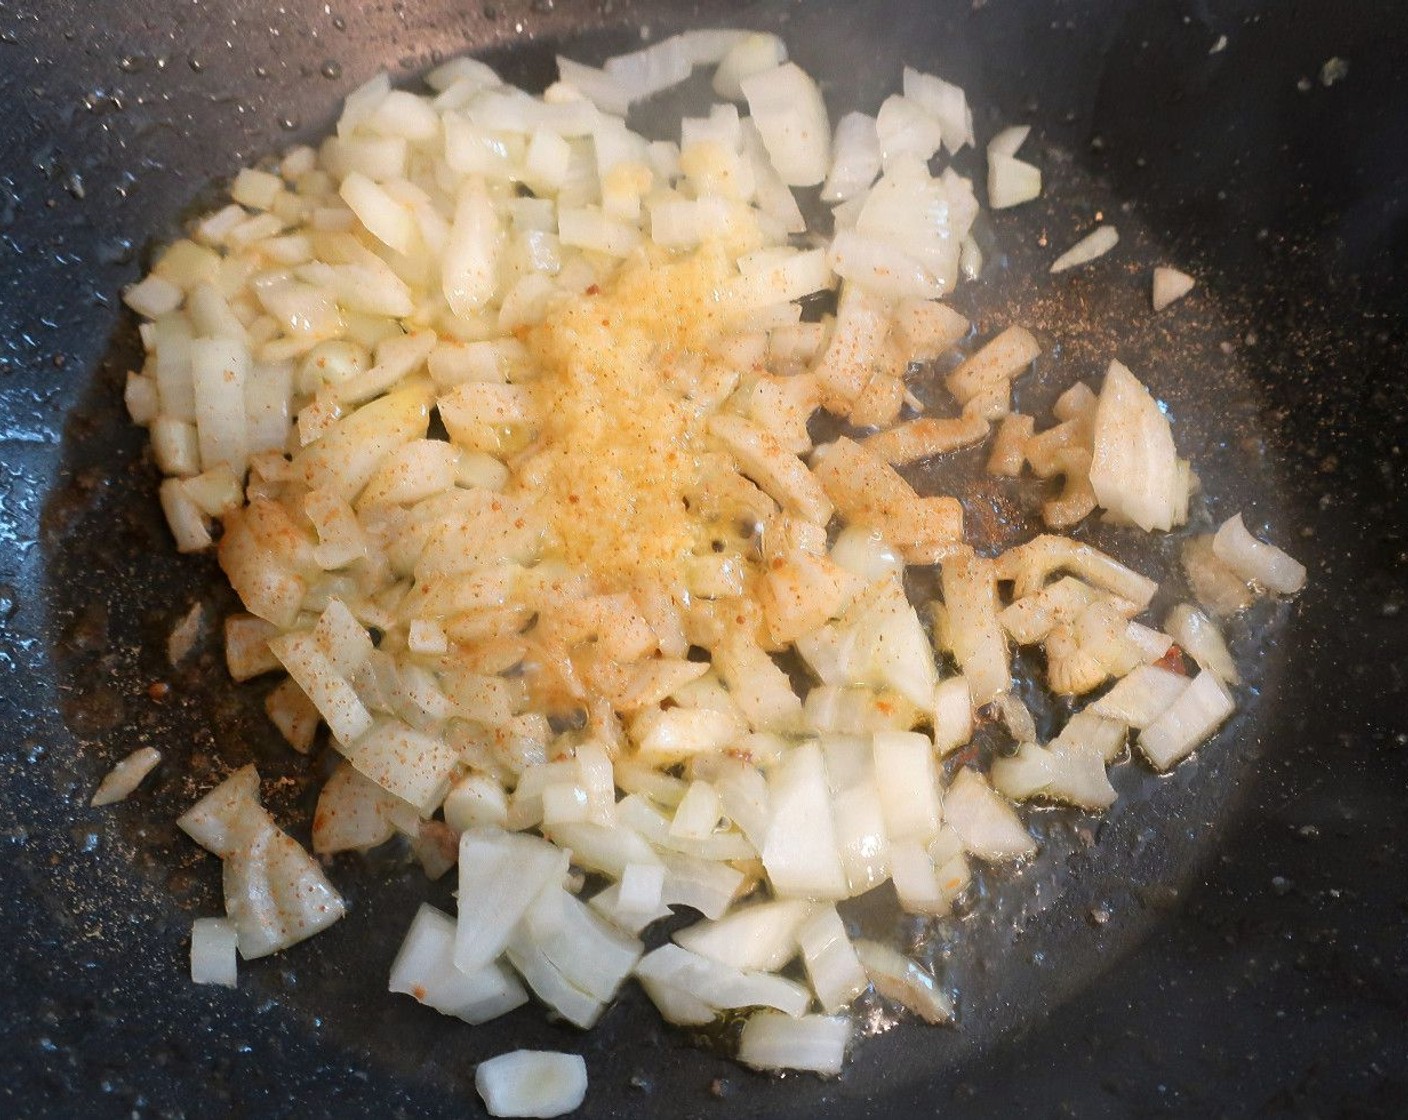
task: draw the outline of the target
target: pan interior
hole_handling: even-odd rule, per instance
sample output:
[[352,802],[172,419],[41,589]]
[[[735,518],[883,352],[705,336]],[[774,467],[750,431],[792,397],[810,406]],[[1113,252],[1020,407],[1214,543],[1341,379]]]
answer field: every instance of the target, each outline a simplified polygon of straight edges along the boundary
[[[884,904],[857,915],[871,930],[890,933],[933,962],[961,996],[958,1030],[925,1029],[869,1007],[868,1031],[892,1036],[862,1044],[854,1066],[839,1083],[758,1079],[664,1029],[639,993],[630,994],[586,1037],[545,1022],[540,1008],[526,1008],[490,1028],[472,1029],[384,993],[388,964],[419,899],[448,905],[448,881],[431,887],[398,851],[337,860],[331,875],[352,903],[348,918],[303,947],[243,968],[237,995],[182,994],[177,1015],[214,1002],[262,1051],[269,1037],[297,1039],[310,1055],[339,1054],[377,1080],[404,1080],[427,1099],[464,1097],[477,1060],[513,1046],[586,1049],[595,1085],[705,1112],[709,1087],[722,1076],[738,1114],[801,1113],[821,1100],[861,1102],[894,1085],[941,1079],[1053,1010],[1140,942],[1209,854],[1248,771],[1261,756],[1266,694],[1274,695],[1284,652],[1280,611],[1264,605],[1236,624],[1230,636],[1250,679],[1240,713],[1221,735],[1168,778],[1155,778],[1137,761],[1115,772],[1122,800],[1103,818],[1054,809],[1034,814],[1043,855],[1022,874],[984,873],[972,912],[938,924],[893,923]],[[175,556],[155,505],[156,476],[120,406],[120,374],[139,360],[133,330],[126,322],[64,433],[64,484],[47,499],[42,543],[57,710],[68,736],[45,760],[46,779],[29,796],[78,807],[111,761],[144,744],[160,746],[168,761],[132,803],[106,814],[74,813],[77,843],[91,856],[48,876],[53,920],[76,937],[105,930],[100,960],[138,953],[158,959],[171,987],[185,985],[181,959],[191,918],[219,912],[219,869],[173,829],[175,815],[235,764],[258,762],[271,810],[302,840],[330,750],[308,764],[285,749],[261,710],[268,681],[232,686],[223,673],[218,620],[236,605],[212,559]],[[1246,325],[1220,304],[1216,278],[1162,316],[1148,309],[1149,273],[1154,264],[1184,264],[1142,216],[1139,203],[1090,170],[1088,152],[1042,122],[1061,114],[1060,104],[1023,104],[1002,64],[984,64],[979,47],[901,5],[899,22],[879,29],[841,5],[744,12],[746,20],[782,31],[800,64],[827,80],[830,105],[871,110],[896,86],[902,62],[917,63],[966,83],[985,137],[1000,123],[1035,121],[1029,157],[1043,168],[1047,191],[1037,203],[989,218],[985,274],[953,297],[984,338],[1011,322],[1031,327],[1050,348],[1018,390],[1018,406],[1047,420],[1054,395],[1079,377],[1096,386],[1110,358],[1123,360],[1168,404],[1181,454],[1191,458],[1204,484],[1191,529],[1201,531],[1241,508],[1289,536],[1292,522],[1265,449],[1264,412],[1246,360]],[[1037,530],[1030,517],[1035,491],[983,478],[980,457],[970,453],[915,472],[922,489],[959,494],[989,549]],[[516,43],[490,56],[510,79],[541,87],[559,46],[590,62],[629,42],[630,20],[606,30]],[[1147,542],[1142,535],[1090,526],[1078,534],[1148,573],[1175,573],[1178,536]],[[1122,242],[1113,256],[1074,276],[1048,278],[1048,261],[1101,220],[1118,225]],[[194,602],[204,606],[206,627],[195,657],[174,670],[165,661],[165,635]],[[925,400],[942,401],[936,370],[914,387]],[[1181,585],[1173,575],[1160,604],[1179,602]],[[331,89],[317,116],[325,122],[334,110]],[[959,169],[974,174],[979,163],[970,151]]]

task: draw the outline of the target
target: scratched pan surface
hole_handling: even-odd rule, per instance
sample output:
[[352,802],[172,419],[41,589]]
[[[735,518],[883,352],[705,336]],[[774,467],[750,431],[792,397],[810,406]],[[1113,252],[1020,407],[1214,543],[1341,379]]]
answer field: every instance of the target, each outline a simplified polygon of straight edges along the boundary
[[[1408,91],[1394,71],[1408,51],[1408,21],[1393,4],[1117,3],[654,5],[242,2],[104,5],[0,6],[0,254],[0,945],[0,1114],[20,1116],[473,1116],[473,1064],[516,1046],[581,1049],[588,1059],[590,1116],[1401,1115],[1408,1106],[1408,876],[1404,875],[1408,741],[1402,460],[1408,233]],[[483,50],[511,80],[541,86],[560,44],[590,60],[676,27],[724,22],[780,29],[836,105],[875,108],[907,61],[965,83],[986,136],[997,123],[1033,122],[1049,197],[991,222],[989,269],[956,300],[988,331],[1013,318],[1033,326],[1050,348],[1021,403],[1038,410],[1073,377],[1095,377],[1117,353],[1166,399],[1211,495],[1202,517],[1244,510],[1309,563],[1313,584],[1293,611],[1260,610],[1235,635],[1258,659],[1242,716],[1171,779],[1120,771],[1127,797],[1108,819],[1040,813],[1044,855],[1022,878],[986,877],[981,904],[964,920],[909,934],[961,992],[961,1028],[935,1031],[872,1012],[854,1064],[838,1082],[758,1077],[662,1028],[638,995],[628,995],[589,1036],[550,1024],[534,1009],[473,1030],[383,992],[387,964],[426,883],[393,854],[332,868],[352,913],[313,942],[243,969],[238,991],[195,989],[185,979],[189,921],[218,907],[218,871],[170,825],[175,813],[234,763],[259,761],[269,802],[283,821],[307,816],[317,769],[294,765],[262,719],[263,683],[236,690],[224,681],[213,629],[181,670],[166,665],[164,635],[193,602],[213,620],[232,605],[211,562],[170,555],[139,433],[121,422],[120,378],[135,358],[134,325],[112,298],[159,241],[235,167],[326,129],[343,94],[382,67],[408,82],[438,58]],[[84,807],[109,763],[149,742],[168,759],[142,794],[115,810]],[[1125,235],[1109,261],[1058,284],[1039,279],[1045,263],[1099,214]],[[1030,497],[986,484],[968,492],[970,521],[995,545]],[[1199,275],[1197,293],[1157,319],[1147,309],[1148,268],[1165,260]],[[918,474],[931,487],[973,474],[962,461]],[[1344,80],[1324,86],[1319,69],[1333,55],[1350,62]],[[1127,538],[1092,537],[1152,564]]]

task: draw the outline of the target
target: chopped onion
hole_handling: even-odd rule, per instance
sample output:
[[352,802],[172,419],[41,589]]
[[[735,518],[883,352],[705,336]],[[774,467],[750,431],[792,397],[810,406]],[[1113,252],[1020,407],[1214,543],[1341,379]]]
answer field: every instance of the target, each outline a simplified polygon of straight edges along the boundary
[[1109,692],[1089,708],[1094,714],[1142,729],[1154,722],[1177,698],[1188,685],[1188,677],[1154,665],[1141,665],[1118,682]]
[[643,949],[641,942],[610,925],[596,912],[556,882],[549,881],[526,912],[520,933],[531,939],[543,956],[568,984],[604,1005],[612,999],[641,956]]
[[966,409],[970,406],[982,408],[981,414],[991,421],[1010,411],[1008,389],[1011,382],[1028,368],[1041,352],[1041,348],[1029,331],[1019,326],[1011,326],[992,339],[949,374],[946,381],[948,388]]
[[870,743],[858,737],[832,735],[824,738],[822,743],[828,780],[832,795],[832,810],[837,848],[851,896],[862,894],[883,882],[890,875],[889,856],[890,846],[885,824],[884,810],[875,780],[874,756]]
[[1245,526],[1240,513],[1225,521],[1214,536],[1212,547],[1214,555],[1248,582],[1253,582],[1276,594],[1295,594],[1303,588],[1306,580],[1306,568],[1277,547],[1251,536]]
[[663,1018],[668,1022],[683,1026],[705,1026],[719,1017],[719,1009],[679,987],[638,976],[640,984]]
[[888,163],[898,157],[909,156],[927,162],[942,146],[943,132],[941,122],[921,104],[902,95],[892,95],[883,102],[876,117],[876,130],[883,162]]
[[935,739],[935,750],[942,757],[965,745],[971,740],[974,728],[972,695],[967,678],[960,675],[941,681],[935,691],[933,724]]
[[776,1012],[762,1011],[750,1016],[740,1036],[738,1055],[740,1061],[759,1070],[805,1070],[832,1077],[840,1072],[851,1033],[851,1023],[847,1017],[811,1015],[793,1019]]
[[1177,466],[1177,455],[1168,419],[1145,387],[1119,361],[1111,361],[1096,409],[1090,482],[1100,505],[1121,519],[1131,521],[1146,531],[1169,530],[1176,523],[1181,505],[1182,482]]
[[813,742],[793,748],[767,776],[772,815],[761,856],[774,889],[779,896],[818,899],[840,899],[848,896],[847,880],[837,853],[828,786],[820,747]]
[[798,950],[798,930],[813,908],[810,903],[798,900],[779,900],[754,904],[736,909],[720,920],[701,922],[678,931],[674,936],[675,943],[697,954],[741,970],[776,971],[794,957]]
[[867,977],[839,915],[833,905],[816,906],[797,931],[796,938],[810,982],[824,1012],[832,1014],[848,1006],[867,987]]
[[192,924],[190,961],[191,981],[198,984],[214,984],[233,988],[237,986],[237,932],[232,922],[225,918],[198,918]]
[[1088,751],[1098,756],[1107,764],[1114,761],[1124,749],[1128,726],[1118,720],[1106,718],[1088,708],[1073,714],[1061,732],[1049,745],[1052,751],[1063,751],[1067,752]]
[[926,736],[910,732],[877,732],[873,738],[875,779],[885,820],[886,832],[892,840],[928,841],[939,829],[940,807],[933,746]]
[[517,924],[547,884],[561,879],[567,869],[567,854],[553,844],[527,836],[488,827],[465,831],[460,838],[459,867],[459,915],[457,923],[454,963],[462,972],[471,973],[490,963],[504,951]]
[[996,759],[990,769],[994,788],[1009,798],[1022,800],[1040,796],[1094,810],[1105,809],[1115,801],[1117,794],[1108,781],[1103,757],[1094,751],[1077,749],[1045,749],[1032,742],[1023,742],[1015,755]]
[[966,546],[960,546],[941,562],[941,582],[948,619],[948,641],[961,668],[975,708],[985,705],[1012,687],[1009,654],[998,618],[994,567],[991,561],[979,556]]
[[1050,268],[1050,273],[1055,274],[1085,265],[1109,252],[1118,243],[1119,235],[1115,227],[1102,225],[1082,239],[1055,260]]
[[772,69],[753,73],[741,78],[739,86],[748,103],[750,112],[776,169],[788,186],[811,186],[823,183],[830,165],[830,128],[824,101],[815,81],[795,64],[785,63]]
[[1144,728],[1138,739],[1139,748],[1157,769],[1166,770],[1189,754],[1200,744],[1212,735],[1233,712],[1236,705],[1226,687],[1213,672],[1204,671],[1199,674],[1158,717]]
[[1233,659],[1220,630],[1204,613],[1187,604],[1180,604],[1172,609],[1165,623],[1171,637],[1202,669],[1212,672],[1225,683],[1234,685],[1239,683],[1239,676]]
[[853,197],[869,188],[881,171],[881,150],[875,118],[859,112],[850,112],[841,117],[837,124],[832,142],[832,162],[821,191],[821,200],[832,203],[840,202]]
[[975,144],[972,113],[962,88],[938,78],[905,66],[902,81],[904,96],[917,102],[936,117],[942,125],[945,149],[954,154],[964,146]]
[[473,1024],[482,1023],[506,1013],[527,1002],[527,995],[521,985],[503,965],[493,961],[468,973],[454,965],[455,920],[428,904],[422,904],[397,954],[390,971],[389,991],[410,995],[426,1006]]
[[416,812],[410,805],[389,793],[357,771],[350,763],[342,761],[323,785],[314,814],[312,832],[313,850],[320,856],[348,850],[364,851],[388,841],[396,830],[398,820],[416,819]]
[[1190,292],[1196,283],[1194,278],[1178,270],[1168,267],[1160,266],[1153,269],[1152,288],[1152,304],[1154,312],[1160,312]]
[[943,806],[945,823],[953,828],[961,839],[966,850],[983,859],[995,861],[1028,858],[1036,853],[1037,845],[1009,804],[991,789],[983,777],[971,769],[962,768],[945,793]]
[[153,747],[144,747],[133,751],[118,762],[104,777],[90,801],[91,806],[102,806],[122,801],[132,793],[161,760],[161,753]]
[[746,99],[741,82],[752,75],[773,69],[786,61],[788,54],[785,42],[778,36],[768,33],[754,32],[746,35],[731,46],[720,60],[713,79],[713,91],[720,96],[737,102]]
[[988,162],[988,199],[990,207],[994,209],[1011,208],[1039,197],[1042,187],[1041,171],[1033,165],[1006,155],[995,153],[990,148]]
[[689,951],[677,945],[667,944],[645,955],[636,967],[637,974],[644,979],[675,987],[716,1008],[772,1007],[794,1018],[804,1013],[810,1001],[810,994],[797,983],[769,973],[740,970]]
[[624,117],[631,103],[633,90],[617,75],[605,70],[595,68],[558,56],[556,61],[561,80],[580,92],[604,112]]
[[888,946],[872,940],[857,940],[855,949],[872,983],[879,994],[900,1004],[927,1022],[936,1024],[949,1023],[955,1019],[955,1010],[951,997],[939,985],[932,974],[917,963]]
[[990,158],[995,155],[1014,157],[1028,137],[1031,131],[1031,126],[1010,126],[994,136],[987,146],[987,152]]
[[516,1050],[479,1063],[475,1071],[475,1086],[490,1116],[544,1118],[560,1116],[577,1109],[584,1101],[588,1085],[585,1061],[580,1055],[545,1051]]

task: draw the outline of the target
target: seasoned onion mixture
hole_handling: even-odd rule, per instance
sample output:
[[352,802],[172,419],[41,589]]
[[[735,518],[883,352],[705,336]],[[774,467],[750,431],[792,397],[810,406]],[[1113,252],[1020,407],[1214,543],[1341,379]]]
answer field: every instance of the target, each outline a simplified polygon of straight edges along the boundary
[[[268,714],[295,752],[317,750],[321,725],[342,760],[320,795],[309,854],[261,806],[255,769],[239,769],[182,817],[181,827],[223,861],[227,916],[197,921],[191,955],[195,979],[234,984],[236,948],[246,960],[289,947],[340,918],[344,904],[319,858],[407,837],[432,879],[458,867],[458,916],[423,906],[390,970],[390,989],[476,1024],[537,998],[555,1015],[587,1028],[632,976],[671,1022],[698,1026],[745,1009],[738,1057],[756,1067],[838,1072],[852,1031],[847,1008],[869,986],[933,1023],[955,1017],[944,980],[884,944],[858,939],[837,905],[890,881],[905,911],[944,916],[969,886],[975,863],[1027,860],[1038,848],[1014,803],[1040,798],[1098,811],[1114,802],[1110,765],[1176,766],[1233,713],[1239,675],[1215,622],[1257,593],[1296,593],[1305,570],[1234,518],[1184,550],[1197,602],[1148,618],[1158,580],[1063,534],[1089,517],[1163,534],[1185,523],[1196,479],[1157,400],[1114,355],[1101,385],[1072,384],[1047,418],[1013,412],[1013,389],[1043,349],[1019,322],[982,339],[942,298],[982,264],[970,231],[981,204],[950,161],[976,138],[962,89],[912,69],[874,117],[833,107],[775,36],[726,30],[681,34],[595,68],[561,60],[561,81],[534,97],[470,58],[439,67],[422,96],[373,80],[349,97],[334,136],[234,178],[229,205],[194,222],[125,298],[142,317],[147,364],[127,379],[127,408],[150,432],[167,520],[183,552],[213,548],[247,612],[226,620],[226,658],[234,680],[286,673],[267,695]],[[995,556],[967,544],[959,495],[918,494],[896,468],[981,443],[992,475],[1051,479],[1045,533]],[[709,66],[717,102],[666,140],[630,131],[627,108],[687,79]],[[987,202],[1003,208],[1038,196],[1041,171],[1017,156],[1028,130],[1004,130],[987,146]],[[1042,648],[1046,690],[1080,703],[1047,743],[1013,685],[1016,648]],[[581,1101],[581,1065],[529,1056],[484,1075],[496,1108],[517,1108],[512,1070],[555,1069],[564,1108]],[[944,402],[928,413],[905,379],[958,347]],[[1013,744],[984,774],[965,748],[982,718],[1000,720]],[[912,603],[902,583],[907,565],[935,566],[940,599]],[[1107,226],[1054,263],[1082,267],[1118,242]],[[647,927],[681,910],[700,917],[647,953]],[[1162,269],[1160,306],[1187,293],[1193,278]],[[832,228],[809,228],[797,199],[818,196]],[[815,445],[822,411],[852,434]]]

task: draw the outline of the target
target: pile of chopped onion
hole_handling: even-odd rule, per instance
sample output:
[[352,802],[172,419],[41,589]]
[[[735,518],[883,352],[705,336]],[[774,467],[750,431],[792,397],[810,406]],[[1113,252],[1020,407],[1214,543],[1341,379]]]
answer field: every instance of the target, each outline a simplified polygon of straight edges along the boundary
[[[957,497],[918,494],[895,468],[991,440],[990,472],[1055,480],[1042,517],[1056,534],[1093,515],[1160,534],[1187,523],[1195,481],[1165,412],[1133,372],[1113,360],[1098,391],[1078,382],[1058,400],[1049,427],[1013,410],[1013,389],[1045,347],[1018,323],[981,340],[942,298],[978,266],[975,192],[951,161],[976,139],[962,89],[910,68],[874,117],[851,111],[834,124],[819,87],[774,36],[726,30],[681,34],[595,68],[561,59],[560,80],[538,97],[506,85],[482,62],[459,58],[430,73],[424,97],[373,79],[349,98],[334,136],[235,177],[229,205],[196,221],[125,297],[142,316],[146,366],[128,376],[126,399],[164,474],[160,500],[180,550],[212,548],[248,612],[226,620],[226,661],[235,680],[287,673],[267,695],[268,714],[295,751],[309,753],[322,723],[342,760],[322,790],[311,833],[319,857],[405,838],[432,878],[458,868],[458,915],[421,908],[390,971],[390,988],[450,1016],[481,1024],[534,998],[584,1029],[635,979],[670,1022],[696,1026],[744,1010],[739,1059],[758,1068],[839,1072],[852,1032],[849,1005],[869,987],[933,1023],[956,1018],[942,979],[888,946],[854,939],[841,904],[891,881],[905,911],[944,916],[965,897],[978,864],[1027,861],[1039,848],[1014,803],[1036,799],[1104,810],[1128,739],[1160,771],[1186,757],[1232,714],[1238,677],[1211,607],[1179,606],[1161,631],[1143,619],[1159,584],[1091,546],[1049,533],[992,557],[969,546]],[[233,984],[234,959],[279,951],[340,918],[344,905],[318,862],[275,826],[248,766],[206,795],[179,823],[225,863],[227,923],[197,925],[191,953],[196,979]],[[580,1103],[586,1071],[565,1056],[518,1053],[481,1065],[476,1083],[496,1115],[549,1115]],[[1305,570],[1232,518],[1198,554],[1206,580],[1291,594]],[[719,101],[669,139],[639,136],[622,119],[628,107],[684,80],[711,65]],[[1014,690],[1014,650],[1041,646],[1051,693],[1085,701],[1047,743]],[[1013,206],[1040,193],[1040,171],[1016,158],[1025,128],[1003,131],[987,146],[990,205]],[[940,414],[924,416],[905,378],[963,343]],[[1014,746],[983,775],[965,752],[983,712],[999,717]],[[817,187],[835,217],[832,237],[806,229],[793,187]],[[903,588],[906,565],[936,566],[942,599],[915,606]],[[808,423],[819,408],[870,434],[814,447]],[[647,952],[648,928],[683,907],[701,918]],[[1115,243],[1105,226],[1052,268],[1086,262]],[[835,313],[805,318],[800,300],[829,291]]]

